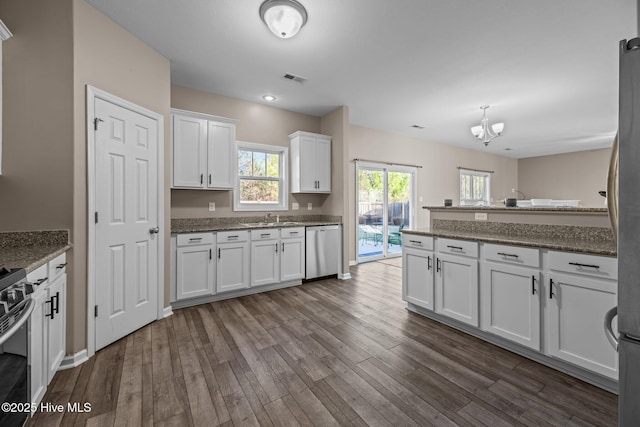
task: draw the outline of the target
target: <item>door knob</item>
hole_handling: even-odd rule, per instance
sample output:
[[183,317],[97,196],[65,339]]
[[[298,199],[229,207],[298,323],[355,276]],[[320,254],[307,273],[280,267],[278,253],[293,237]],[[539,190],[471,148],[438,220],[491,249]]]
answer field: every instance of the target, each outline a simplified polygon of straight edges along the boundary
[[149,231],[150,234],[158,234],[160,230],[159,227],[153,227],[155,228],[150,228]]

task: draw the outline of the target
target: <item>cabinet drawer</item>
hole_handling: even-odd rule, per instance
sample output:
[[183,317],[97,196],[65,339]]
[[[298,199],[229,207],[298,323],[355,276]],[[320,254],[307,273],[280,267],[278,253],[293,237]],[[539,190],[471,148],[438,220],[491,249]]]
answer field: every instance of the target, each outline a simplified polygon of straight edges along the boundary
[[418,249],[433,250],[433,237],[420,235],[402,233],[402,243],[403,247],[412,247]]
[[176,242],[178,247],[198,245],[212,244],[214,240],[214,236],[213,233],[189,233],[187,234],[181,234],[177,235],[177,240]]
[[484,244],[484,255],[486,260],[502,262],[515,265],[534,267],[540,267],[540,254],[538,249],[520,247],[490,244]]
[[273,228],[269,229],[256,229],[250,231],[251,241],[269,240],[278,239],[280,234],[278,229]]
[[27,281],[34,283],[41,281],[47,280],[48,276],[48,265],[46,264],[39,267],[35,270],[27,274]]
[[66,253],[64,253],[51,260],[48,264],[48,278],[51,283],[56,280],[56,278],[60,276],[66,272]]
[[611,257],[605,257],[565,252],[555,252],[551,251],[549,254],[549,268],[553,270],[596,277],[617,280],[617,258]]
[[221,243],[247,241],[249,240],[249,234],[248,230],[237,230],[233,231],[217,232],[217,243]]
[[448,239],[442,239],[438,238],[437,241],[437,248],[438,252],[477,258],[478,256],[478,242],[456,240]]
[[285,228],[281,229],[281,237],[284,238],[291,238],[304,237],[305,235],[305,228],[303,227],[294,227],[290,228]]

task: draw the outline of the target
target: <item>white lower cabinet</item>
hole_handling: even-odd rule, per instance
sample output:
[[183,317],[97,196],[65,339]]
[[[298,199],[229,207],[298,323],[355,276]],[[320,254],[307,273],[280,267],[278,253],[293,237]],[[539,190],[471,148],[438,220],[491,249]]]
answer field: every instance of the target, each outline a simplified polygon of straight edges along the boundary
[[254,287],[276,283],[280,281],[280,256],[279,252],[280,240],[280,234],[278,229],[268,230],[251,230],[251,287]]
[[[607,311],[617,305],[617,282],[601,280],[581,276],[556,273],[549,273],[547,282],[546,329],[547,354],[614,379],[618,379],[618,354],[609,343],[604,333],[603,320]],[[612,325],[616,331],[616,325]]]
[[[473,326],[478,327],[479,323],[478,304],[479,306],[478,275],[477,243],[473,242],[438,239],[437,244],[435,284],[435,312],[444,315]],[[469,256],[451,255],[458,252],[470,255]]]
[[429,237],[403,235],[403,254],[402,286],[403,300],[429,310],[434,310],[434,271],[435,259],[433,249],[433,239]]
[[66,288],[67,284],[66,267],[66,254],[62,254],[51,261],[46,265],[40,267],[27,275],[27,281],[34,283],[40,283],[37,290],[30,297],[34,299],[35,307],[30,317],[29,342],[30,350],[29,352],[31,403],[39,404],[55,374],[63,361],[66,351]]
[[219,232],[217,235],[217,260],[216,291],[219,293],[248,288],[250,283],[249,280],[249,259],[250,255],[248,237],[248,231],[241,230],[230,232]]
[[212,255],[215,251],[214,233],[199,233],[197,234],[187,234],[178,236],[177,240],[176,259],[176,297],[178,300],[202,296],[211,295],[215,293],[214,285],[215,279],[215,262]]
[[303,227],[297,228],[281,229],[280,274],[280,281],[298,280],[305,277],[305,231]]
[[481,289],[481,329],[538,351],[540,350],[540,313],[541,273],[538,269],[504,265],[485,261],[482,266]]

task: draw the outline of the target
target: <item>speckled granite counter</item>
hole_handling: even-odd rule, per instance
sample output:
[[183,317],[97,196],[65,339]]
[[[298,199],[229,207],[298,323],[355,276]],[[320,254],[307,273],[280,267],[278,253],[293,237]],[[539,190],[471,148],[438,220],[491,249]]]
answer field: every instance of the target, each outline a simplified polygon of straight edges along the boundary
[[449,207],[441,206],[424,206],[421,208],[433,211],[477,211],[481,212],[490,211],[506,211],[515,213],[520,212],[530,212],[546,213],[550,212],[555,213],[567,213],[602,214],[606,215],[608,211],[607,208],[583,207],[517,207],[495,206],[453,206]]
[[0,233],[0,266],[8,268],[25,268],[27,272],[32,271],[70,249],[73,246],[69,243],[68,230],[54,230],[49,231],[9,232],[4,232]]
[[402,229],[403,233],[492,243],[523,246],[596,255],[617,256],[617,248],[611,230],[607,228],[595,227],[564,226],[537,224],[518,224],[445,220],[435,220],[432,228]]
[[338,216],[312,215],[286,216],[280,216],[280,222],[276,222],[276,217],[274,214],[268,224],[262,224],[258,226],[257,223],[263,221],[265,217],[238,217],[216,218],[203,218],[171,219],[171,233],[182,233],[235,230],[261,228],[278,228],[308,226],[337,225],[342,223],[342,218]]

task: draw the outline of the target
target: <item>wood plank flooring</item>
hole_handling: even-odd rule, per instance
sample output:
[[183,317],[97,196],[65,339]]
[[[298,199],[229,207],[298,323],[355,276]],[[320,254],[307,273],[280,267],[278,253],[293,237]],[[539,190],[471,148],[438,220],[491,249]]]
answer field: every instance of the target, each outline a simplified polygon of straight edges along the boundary
[[323,280],[296,287],[178,310],[171,317],[155,322],[96,353],[92,359],[77,368],[57,372],[42,402],[65,405],[69,402],[91,403],[90,413],[39,413],[27,424],[31,426],[310,426],[388,426],[393,425],[442,426],[617,426],[617,396],[405,310],[401,295],[401,272],[399,260],[363,264],[352,268],[352,281]]

